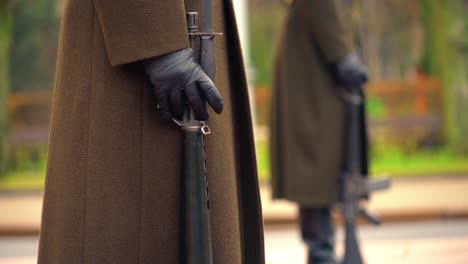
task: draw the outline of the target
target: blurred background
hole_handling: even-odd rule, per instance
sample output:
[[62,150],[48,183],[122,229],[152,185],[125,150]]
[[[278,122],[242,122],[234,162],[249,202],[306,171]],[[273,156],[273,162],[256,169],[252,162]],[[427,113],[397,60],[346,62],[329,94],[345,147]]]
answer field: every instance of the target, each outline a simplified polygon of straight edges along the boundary
[[[384,174],[394,180],[393,189],[375,197],[368,206],[390,223],[377,230],[366,226],[361,227],[365,253],[370,263],[429,263],[466,263],[468,247],[468,200],[465,193],[468,188],[468,125],[468,47],[468,0],[345,0],[346,14],[351,18],[354,38],[359,52],[369,69],[371,81],[366,88],[368,96],[367,107],[371,140],[371,173],[377,177]],[[34,263],[47,155],[47,145],[62,0],[0,0],[0,263]],[[295,227],[296,219],[296,207],[286,202],[273,202],[270,197],[269,180],[268,130],[275,41],[286,9],[279,0],[234,0],[237,10],[249,78],[254,113],[258,161],[265,215],[268,263],[303,263],[305,254]],[[454,259],[447,262],[448,255]],[[432,256],[431,261],[423,257]]]
[[[369,69],[371,80],[367,88],[368,98],[367,105],[372,145],[372,172],[377,174],[386,172],[396,177],[415,176],[428,176],[438,174],[462,174],[468,170],[468,143],[463,136],[468,134],[468,119],[464,117],[467,110],[466,102],[468,90],[468,2],[463,0],[434,1],[398,0],[361,0],[359,1],[345,1],[348,14],[352,18],[355,38],[359,52]],[[280,23],[284,10],[276,1],[252,0],[250,4],[250,52],[255,75],[253,81],[258,127],[268,127],[270,89],[272,80],[273,54],[276,33],[280,30]],[[261,179],[268,179],[268,154],[263,143],[265,135],[258,135]]]

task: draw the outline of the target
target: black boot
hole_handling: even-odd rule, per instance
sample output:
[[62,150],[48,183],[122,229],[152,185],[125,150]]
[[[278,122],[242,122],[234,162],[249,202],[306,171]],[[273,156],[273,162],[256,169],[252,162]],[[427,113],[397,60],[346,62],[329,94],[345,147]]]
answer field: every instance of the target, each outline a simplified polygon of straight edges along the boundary
[[331,215],[331,208],[312,208],[300,207],[300,221],[302,238],[308,247],[308,264],[338,264],[334,250],[334,228]]

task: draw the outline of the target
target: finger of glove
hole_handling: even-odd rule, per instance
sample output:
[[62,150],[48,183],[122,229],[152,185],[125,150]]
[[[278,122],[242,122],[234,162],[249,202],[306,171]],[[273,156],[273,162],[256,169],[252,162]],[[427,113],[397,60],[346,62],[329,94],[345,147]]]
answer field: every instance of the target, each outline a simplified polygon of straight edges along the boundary
[[343,85],[352,87],[354,89],[358,88],[364,84],[365,82],[363,74],[360,72],[356,71],[352,70],[354,71],[349,71],[342,75],[341,80],[341,81]]
[[171,115],[170,105],[169,101],[169,97],[167,93],[159,93],[161,94],[157,94],[158,110],[162,118],[166,120],[171,120],[172,116]]
[[212,81],[211,80],[207,78],[209,80],[198,81],[197,84],[200,90],[204,96],[207,101],[216,113],[220,114],[223,110],[223,100],[219,92]]
[[368,82],[369,79],[367,73],[363,72],[365,73],[361,73],[360,78],[361,81],[364,85],[367,81]]
[[198,86],[194,83],[184,89],[187,100],[190,106],[194,113],[196,119],[201,121],[205,121],[209,119],[209,115],[204,102],[201,97],[198,91],[197,87]]
[[185,104],[183,91],[181,89],[177,89],[177,90],[172,91],[169,97],[170,107],[172,114],[173,117],[179,120],[182,120],[185,108]]
[[357,73],[356,73],[353,79],[354,81],[354,85],[357,86],[363,86],[367,81],[367,76],[361,72]]
[[354,70],[354,74],[357,81],[358,80],[361,84],[362,86],[366,81],[367,83],[368,78],[367,71],[366,67],[361,63],[359,63]]

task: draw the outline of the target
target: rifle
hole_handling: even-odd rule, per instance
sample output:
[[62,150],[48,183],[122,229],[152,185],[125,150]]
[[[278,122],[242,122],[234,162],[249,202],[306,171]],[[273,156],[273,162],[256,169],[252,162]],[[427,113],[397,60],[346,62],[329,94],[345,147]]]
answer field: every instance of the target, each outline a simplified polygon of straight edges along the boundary
[[377,217],[371,214],[365,209],[360,206],[360,200],[368,196],[371,192],[384,190],[390,188],[390,181],[387,179],[373,180],[369,180],[361,174],[362,145],[361,128],[362,116],[362,106],[364,99],[358,90],[351,89],[352,92],[343,91],[341,94],[346,103],[346,124],[347,126],[345,138],[345,147],[343,169],[340,179],[340,188],[339,203],[341,206],[341,210],[345,223],[345,249],[344,264],[360,264],[364,263],[360,250],[359,243],[356,233],[356,220],[359,215],[372,224],[378,225],[382,222]]
[[[183,147],[182,151],[183,155],[182,174],[183,195],[182,202],[182,263],[191,264],[213,264],[209,211],[209,204],[207,182],[207,175],[205,155],[204,136],[212,133],[204,121],[195,120],[192,110],[187,106],[184,116],[183,121],[174,120],[181,128],[183,132]],[[211,0],[203,0],[202,5],[203,23],[201,32],[198,31],[198,12],[187,12],[187,22],[190,39],[191,48],[196,51],[197,41],[200,37],[200,49],[199,62],[202,68],[210,78],[214,81],[215,75],[214,36],[222,34],[213,32],[212,17],[212,4]]]

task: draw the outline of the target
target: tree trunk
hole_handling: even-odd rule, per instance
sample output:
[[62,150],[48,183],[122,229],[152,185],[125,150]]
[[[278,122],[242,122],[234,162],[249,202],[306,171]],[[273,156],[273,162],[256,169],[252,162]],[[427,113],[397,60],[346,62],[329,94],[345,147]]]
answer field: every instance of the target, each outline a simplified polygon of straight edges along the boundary
[[6,170],[8,157],[8,134],[7,127],[8,123],[7,118],[8,116],[7,99],[9,91],[9,55],[10,33],[10,23],[9,4],[9,0],[0,0],[0,108],[0,175],[4,174]]
[[454,151],[458,154],[468,154],[468,145],[463,136],[468,130],[468,124],[466,121],[466,116],[468,109],[466,105],[466,101],[468,97],[467,76],[465,69],[466,67],[465,61],[466,55],[462,44],[466,41],[466,32],[462,29],[467,26],[468,21],[466,18],[467,14],[463,0],[449,0],[445,1],[433,0],[423,0],[422,3],[423,18],[426,31],[426,45],[423,60],[423,67],[429,74],[439,78],[443,87],[443,106],[444,132],[445,140],[450,149]]
[[456,145],[457,133],[454,120],[453,87],[453,60],[455,57],[450,46],[449,37],[449,22],[450,18],[449,9],[450,1],[428,0],[422,0],[422,16],[425,29],[425,46],[422,61],[423,68],[429,75],[437,77],[441,81],[443,92],[442,90],[443,113],[442,120],[444,140],[448,146],[452,147]]

